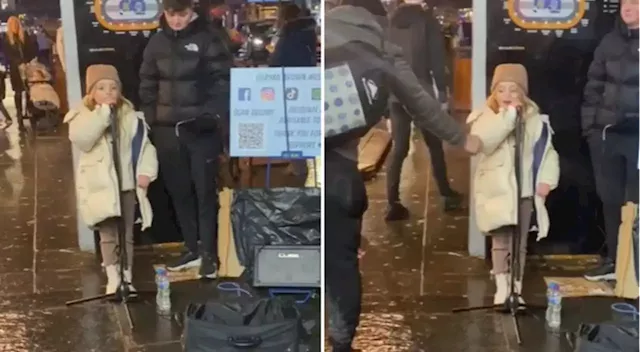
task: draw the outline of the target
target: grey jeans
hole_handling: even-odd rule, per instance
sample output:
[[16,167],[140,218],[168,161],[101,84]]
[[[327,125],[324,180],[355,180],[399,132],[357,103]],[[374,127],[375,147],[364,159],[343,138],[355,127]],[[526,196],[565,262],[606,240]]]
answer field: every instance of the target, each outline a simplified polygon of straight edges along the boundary
[[[118,218],[110,218],[100,223],[98,226],[100,237],[100,243],[104,266],[119,264],[118,250],[119,240],[117,222]],[[136,195],[134,191],[121,192],[123,210],[122,208],[122,213],[124,220],[124,228],[126,241],[127,267],[132,268],[134,251],[134,244],[133,231],[135,219],[135,215]]]
[[[512,242],[514,234],[513,227],[505,227],[491,232],[492,240],[492,254],[493,274],[499,274],[508,273],[510,270],[512,257],[511,253],[512,247]],[[527,243],[528,235],[531,223],[531,219],[534,208],[534,202],[532,198],[524,198],[520,200],[521,204],[521,210],[520,208],[522,222],[519,229],[515,231],[515,235],[520,235],[520,271],[518,277],[523,274],[526,261]]]

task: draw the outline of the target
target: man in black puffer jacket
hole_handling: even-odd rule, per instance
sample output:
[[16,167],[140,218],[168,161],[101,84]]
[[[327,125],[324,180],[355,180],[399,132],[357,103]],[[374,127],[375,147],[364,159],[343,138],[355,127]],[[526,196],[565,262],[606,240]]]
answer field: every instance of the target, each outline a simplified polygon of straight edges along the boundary
[[[200,266],[200,277],[215,278],[217,274],[217,235],[218,201],[216,181],[218,165],[218,157],[222,149],[221,117],[228,113],[231,58],[226,45],[211,29],[205,18],[194,12],[192,0],[163,0],[164,13],[161,19],[162,31],[153,36],[145,49],[140,70],[140,87],[139,92],[142,109],[151,128],[151,136],[157,150],[161,173],[174,206],[187,251],[177,262],[167,266],[169,270],[179,270]],[[202,247],[198,249],[198,239]]]
[[637,0],[622,0],[621,5],[621,15],[613,31],[605,36],[595,51],[594,60],[589,69],[582,111],[582,129],[588,140],[594,171],[597,191],[602,202],[606,237],[607,255],[601,266],[590,271],[584,277],[590,280],[615,280],[615,263],[618,241],[618,231],[621,220],[621,206],[627,201],[638,202],[638,189],[639,77],[639,53],[638,34],[639,20]]

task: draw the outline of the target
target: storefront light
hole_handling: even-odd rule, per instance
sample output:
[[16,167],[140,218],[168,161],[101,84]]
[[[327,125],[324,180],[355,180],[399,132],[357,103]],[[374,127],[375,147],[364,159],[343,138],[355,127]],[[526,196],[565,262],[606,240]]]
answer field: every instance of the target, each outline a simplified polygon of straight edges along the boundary
[[264,45],[264,43],[263,39],[259,38],[255,38],[252,40],[252,44],[255,46],[260,46]]

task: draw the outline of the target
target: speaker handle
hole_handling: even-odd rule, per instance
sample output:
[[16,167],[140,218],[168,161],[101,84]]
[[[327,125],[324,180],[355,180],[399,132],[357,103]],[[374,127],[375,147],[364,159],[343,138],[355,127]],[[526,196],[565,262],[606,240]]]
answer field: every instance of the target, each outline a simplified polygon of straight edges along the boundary
[[231,336],[227,338],[227,342],[231,347],[242,348],[254,348],[258,346],[262,343],[262,339],[257,336]]
[[281,294],[287,294],[300,295],[304,294],[305,296],[303,299],[294,301],[297,304],[306,304],[311,298],[313,294],[313,290],[290,289],[283,289],[273,288],[268,290],[270,297],[273,298]]

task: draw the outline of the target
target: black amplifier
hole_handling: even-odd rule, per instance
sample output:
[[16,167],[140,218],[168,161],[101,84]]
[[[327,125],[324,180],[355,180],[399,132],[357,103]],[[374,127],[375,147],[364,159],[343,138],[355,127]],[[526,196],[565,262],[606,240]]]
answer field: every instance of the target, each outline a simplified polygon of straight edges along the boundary
[[253,286],[258,287],[307,287],[320,288],[321,284],[321,247],[317,245],[313,246],[305,245],[278,245],[276,246],[260,246],[255,248],[253,279]]

